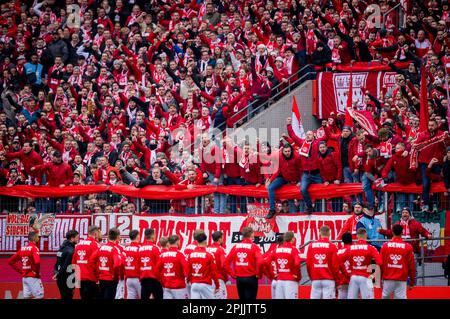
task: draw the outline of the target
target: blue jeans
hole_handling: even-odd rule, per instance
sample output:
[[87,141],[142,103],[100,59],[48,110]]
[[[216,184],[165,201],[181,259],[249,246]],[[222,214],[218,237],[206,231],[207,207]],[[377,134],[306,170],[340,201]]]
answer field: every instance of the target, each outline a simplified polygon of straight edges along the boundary
[[[224,194],[214,193],[214,213],[225,213],[226,201],[226,195]],[[223,176],[220,177],[218,183],[216,183],[212,180],[214,180],[214,175],[209,173],[208,177],[208,181],[213,185],[223,185]]]
[[372,188],[372,183],[373,183],[367,176],[365,172],[362,176],[362,186],[364,191],[366,195],[367,203],[368,206],[373,208],[375,203],[374,198],[374,196]]
[[301,183],[301,192],[307,208],[312,208],[312,201],[309,194],[308,189],[310,184],[321,184],[322,182],[322,178],[319,173],[313,173],[313,174],[306,172],[304,172],[302,176]]
[[413,208],[413,202],[415,198],[414,194],[408,193],[397,193],[395,199],[395,211],[399,211],[400,210],[404,207],[407,207],[412,210]]
[[279,188],[288,183],[283,177],[279,176],[272,182],[270,184],[268,188],[269,202],[270,210],[275,210],[275,190]]
[[[423,187],[422,198],[425,206],[430,206],[430,194],[431,182],[429,178],[426,174],[426,171],[428,164],[424,163],[419,163],[422,177],[423,185]],[[433,165],[431,172],[436,174],[440,174],[442,170],[442,166],[440,165]]]
[[[224,185],[245,185],[245,181],[240,177],[234,178],[230,177],[226,177],[224,180]],[[235,214],[237,213],[237,196],[235,196],[229,195],[230,209],[230,213]],[[246,207],[246,197],[242,196],[240,196],[240,211],[241,213],[245,213],[247,212]]]
[[195,214],[195,207],[186,207],[185,212],[185,214]]

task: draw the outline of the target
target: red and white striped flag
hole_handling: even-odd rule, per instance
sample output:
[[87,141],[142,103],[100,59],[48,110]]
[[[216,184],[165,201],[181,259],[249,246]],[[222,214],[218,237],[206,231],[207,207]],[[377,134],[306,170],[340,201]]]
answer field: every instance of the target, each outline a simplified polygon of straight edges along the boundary
[[296,136],[302,139],[304,139],[306,135],[303,126],[300,113],[295,96],[293,96],[292,113],[292,128]]

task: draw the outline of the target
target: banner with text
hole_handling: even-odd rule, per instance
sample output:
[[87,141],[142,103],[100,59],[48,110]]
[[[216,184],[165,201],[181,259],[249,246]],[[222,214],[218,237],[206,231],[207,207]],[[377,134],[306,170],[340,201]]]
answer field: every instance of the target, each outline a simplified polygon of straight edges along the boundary
[[[318,114],[313,114],[322,119],[327,118],[332,111],[336,114],[345,112],[350,85],[350,73],[320,72],[317,78],[317,92],[315,93],[318,99]],[[363,99],[365,91],[369,91],[372,96],[378,98],[382,91],[388,93],[395,84],[396,72],[386,72],[353,72],[352,101],[360,103]]]
[[[48,237],[41,237],[39,247],[42,254],[55,254],[58,250],[60,246],[64,241],[66,232],[75,228],[80,234],[80,238],[85,238],[91,221],[91,215],[78,215],[74,216],[70,215],[60,215],[54,217],[54,223],[52,227],[52,230]],[[12,231],[8,229],[8,221],[9,215],[2,215],[0,218],[0,254],[10,254],[14,253],[24,245],[26,245],[28,241],[27,236],[28,233],[14,236],[7,233]],[[28,218],[23,218],[15,221],[19,222],[23,222],[27,219],[29,223],[30,221]]]

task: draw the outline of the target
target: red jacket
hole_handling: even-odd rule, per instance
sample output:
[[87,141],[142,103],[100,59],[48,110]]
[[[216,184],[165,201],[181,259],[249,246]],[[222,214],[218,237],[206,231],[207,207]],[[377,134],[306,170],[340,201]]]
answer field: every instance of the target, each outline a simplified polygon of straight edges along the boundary
[[355,155],[363,155],[364,151],[363,146],[364,148],[364,143],[360,143],[357,138],[353,138],[349,143],[348,148],[348,160],[349,168],[352,172],[356,169],[360,169],[361,167],[361,161],[352,162],[354,161],[352,160]]
[[238,159],[239,174],[247,183],[252,184],[262,184],[263,180],[263,177],[261,173],[261,163],[258,156],[254,154],[250,154],[246,156],[244,156],[243,150],[239,150],[238,155]]
[[368,266],[372,265],[372,259],[380,267],[382,263],[381,258],[376,248],[368,243],[364,240],[358,240],[355,244],[351,245],[342,257],[344,262],[349,261],[350,265],[350,276],[358,276],[369,277],[371,273],[368,270]]
[[158,247],[152,242],[148,241],[144,241],[139,248],[139,271],[140,279],[149,278],[160,279],[160,273],[157,272],[157,266],[159,261],[160,255],[160,251]]
[[268,259],[269,262],[275,262],[275,269],[276,267],[275,278],[276,280],[297,281],[301,281],[301,272],[300,263],[301,263],[298,249],[293,245],[288,242],[284,243],[273,250],[271,255]]
[[347,251],[351,245],[350,244],[346,245],[337,251],[337,255],[339,263],[339,276],[336,282],[336,286],[347,285],[349,284],[350,279],[349,275],[350,271],[350,262],[345,260],[344,257]]
[[415,172],[410,169],[410,156],[403,157],[401,153],[400,154],[396,153],[389,159],[382,171],[382,177],[387,179],[389,172],[393,169],[395,172],[396,178],[396,182],[405,185],[409,184],[414,183],[415,179]]
[[342,172],[343,170],[340,155],[338,152],[328,152],[325,156],[319,155],[320,173],[324,181],[333,182],[336,180],[342,180]]
[[362,213],[358,215],[354,214],[347,219],[344,224],[339,233],[337,237],[337,239],[341,239],[343,234],[347,232],[350,232],[352,235],[353,239],[356,239],[356,226],[361,218],[363,217],[363,213]]
[[[413,239],[417,239],[421,236],[428,239],[431,235],[423,226],[421,223],[414,219],[410,219],[408,222],[408,230],[403,224],[403,238],[406,239],[410,238]],[[393,233],[391,229],[381,229],[379,232],[389,238],[393,238]],[[419,241],[413,241],[409,243],[411,244],[415,253],[420,253],[420,245]],[[401,224],[401,219],[395,223],[397,224]],[[409,230],[409,235],[408,233]]]
[[72,264],[78,265],[80,269],[80,281],[98,281],[98,271],[96,267],[96,263],[98,251],[100,247],[100,243],[92,237],[88,236],[85,240],[80,240],[79,243],[75,246],[74,253],[72,259]]
[[[302,168],[305,171],[319,170],[320,166],[319,165],[319,143],[327,138],[322,138],[316,139],[311,142],[311,144],[308,157],[302,155],[300,156],[301,160]],[[296,136],[292,128],[292,125],[288,125],[287,130],[289,135],[294,141],[301,150],[303,144],[307,141]]]
[[[260,276],[261,274],[263,261],[260,247],[255,244],[248,238],[244,238],[242,242],[234,245],[228,255],[225,264],[228,272],[233,278],[237,277],[241,277]],[[231,263],[232,267],[229,267]]]
[[410,283],[414,283],[415,275],[415,264],[413,250],[412,246],[404,241],[400,238],[393,238],[390,242],[384,243],[380,251],[382,262],[382,279],[386,280],[407,281],[409,275]]
[[238,162],[240,158],[237,147],[234,147],[233,152],[233,154],[229,154],[225,149],[222,150],[223,158],[222,168],[224,173],[228,177],[233,178],[237,178],[241,176],[240,171],[240,167],[238,163]]
[[[436,158],[440,161],[436,164],[442,165],[443,161],[443,157],[446,151],[446,145],[446,142],[436,143],[420,151],[418,157],[418,163],[424,163],[429,164],[432,158]],[[419,134],[414,144],[417,144],[428,140],[433,137],[431,137],[429,132],[426,131]],[[434,137],[441,137],[445,133],[438,131]]]
[[183,254],[186,256],[187,256],[198,247],[198,245],[197,241],[194,240],[193,242],[185,247]]
[[225,262],[226,258],[226,254],[224,248],[217,243],[212,243],[207,249],[207,251],[214,255],[216,263],[218,275],[218,279],[222,279],[225,283],[228,279],[228,276],[225,268],[224,267]]
[[280,149],[278,159],[278,168],[276,172],[271,176],[270,181],[273,182],[279,175],[289,182],[296,183],[300,181],[301,173],[301,162],[300,155],[296,152],[294,150],[289,159],[287,160]]
[[124,265],[125,277],[128,278],[139,278],[140,276],[140,271],[139,273],[140,265],[140,256],[139,254],[140,244],[135,242],[131,242],[130,245],[126,246],[124,249],[124,254],[125,256],[124,261]]
[[217,288],[219,287],[218,276],[218,271],[214,255],[208,252],[206,247],[202,247],[198,246],[196,249],[187,256],[187,281],[193,283],[203,283],[211,285],[213,282]]
[[171,247],[168,251],[163,252],[160,256],[157,266],[157,273],[161,273],[161,283],[164,288],[175,289],[179,289],[187,287],[185,282],[187,266],[185,257],[176,247]]
[[22,163],[24,167],[25,173],[29,175],[35,176],[36,172],[31,172],[31,167],[43,164],[43,160],[41,156],[35,151],[33,150],[27,154],[22,150],[21,151],[9,153],[5,154],[6,159],[9,161],[15,158],[19,158]]
[[339,277],[339,263],[337,255],[337,249],[336,245],[332,243],[327,239],[322,238],[317,241],[311,244],[311,247],[309,247],[307,254],[306,264],[309,276],[313,280],[337,280]]
[[[18,251],[8,260],[8,264],[24,277],[40,278],[40,254],[39,249],[34,242],[29,242],[29,244],[23,247]],[[20,261],[22,265],[18,267],[17,263]]]
[[63,184],[67,186],[73,183],[73,172],[70,166],[66,163],[62,162],[57,165],[52,162],[40,165],[34,167],[41,175],[44,174],[46,175],[47,184],[50,186],[57,187]]
[[119,249],[116,244],[112,242],[108,242],[100,247],[98,252],[97,259],[97,267],[99,274],[99,280],[111,281],[115,281],[119,280],[120,273],[120,269],[123,262],[122,255]]
[[210,143],[205,150],[202,146],[199,151],[200,163],[200,170],[204,173],[212,174],[215,178],[220,178],[221,172],[221,152],[219,148],[215,145],[209,146],[214,142],[210,142]]

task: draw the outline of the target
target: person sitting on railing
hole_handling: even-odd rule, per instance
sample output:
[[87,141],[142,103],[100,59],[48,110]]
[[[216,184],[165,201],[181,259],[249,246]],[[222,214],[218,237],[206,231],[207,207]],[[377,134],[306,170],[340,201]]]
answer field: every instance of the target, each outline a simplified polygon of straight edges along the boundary
[[279,152],[276,170],[271,177],[266,180],[266,187],[268,191],[269,201],[269,212],[266,218],[273,218],[275,214],[275,190],[288,183],[295,184],[299,187],[299,182],[301,178],[301,160],[299,154],[295,151],[291,145],[286,143]]
[[[362,168],[363,174],[361,180],[363,189],[366,195],[367,205],[369,209],[373,209],[375,205],[375,199],[373,191],[372,186],[380,175],[380,170],[385,166],[380,163],[380,159],[378,150],[368,143],[364,148],[365,154],[362,159]],[[381,204],[379,207],[381,208]]]
[[314,209],[308,190],[310,184],[322,184],[322,178],[320,174],[319,153],[319,142],[325,141],[326,137],[319,138],[315,139],[312,131],[306,132],[306,137],[303,139],[298,137],[294,132],[291,124],[292,120],[289,116],[287,119],[287,130],[289,135],[294,141],[299,148],[299,152],[301,160],[302,173],[301,184],[301,194],[303,195],[303,199],[306,205],[306,213],[312,213]]

